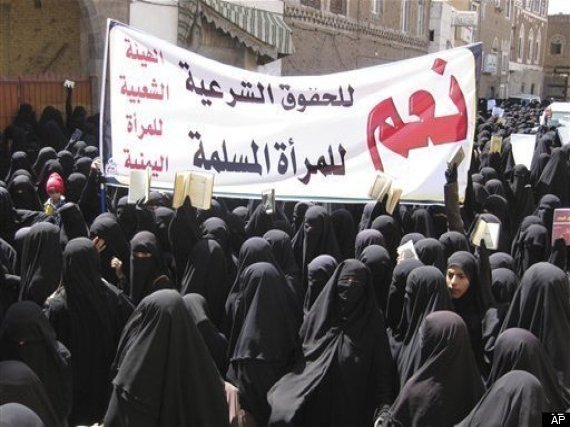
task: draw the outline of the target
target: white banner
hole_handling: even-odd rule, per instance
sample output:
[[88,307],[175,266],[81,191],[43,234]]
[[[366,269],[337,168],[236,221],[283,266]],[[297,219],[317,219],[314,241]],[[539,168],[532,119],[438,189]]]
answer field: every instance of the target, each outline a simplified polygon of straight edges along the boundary
[[523,164],[530,170],[533,155],[535,147],[536,135],[528,134],[511,134],[510,139],[512,150],[513,157],[516,164]]
[[463,197],[471,154],[476,110],[475,60],[473,50],[460,48],[379,66],[323,76],[284,77],[259,74],[218,63],[116,22],[111,22],[108,37],[108,88],[103,88],[109,107],[105,114],[110,124],[102,149],[107,182],[127,184],[130,169],[153,168],[153,188],[171,189],[177,169],[215,172],[215,195],[259,198],[263,190],[274,188],[277,199],[301,199],[343,201],[369,201],[367,194],[379,170],[391,176],[403,190],[402,201],[443,202],[446,162],[460,143],[467,155],[459,169],[460,199]]

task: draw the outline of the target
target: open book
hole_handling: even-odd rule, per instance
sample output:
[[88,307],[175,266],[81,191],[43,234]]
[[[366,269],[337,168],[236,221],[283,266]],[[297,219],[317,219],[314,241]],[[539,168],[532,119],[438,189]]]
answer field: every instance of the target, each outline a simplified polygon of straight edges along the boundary
[[403,190],[396,185],[391,177],[383,173],[379,173],[376,177],[369,191],[369,197],[383,203],[385,197],[386,197],[385,206],[387,213],[392,214],[402,194]]
[[457,166],[458,167],[461,163],[465,157],[465,153],[462,146],[458,144],[458,146],[453,152],[450,158],[447,163],[448,163],[449,167]]
[[150,189],[151,175],[151,170],[152,169],[148,168],[144,170],[130,170],[129,179],[128,204],[135,204],[140,201],[144,203],[148,200],[149,196]]
[[400,199],[403,191],[403,189],[398,187],[393,183],[388,192],[388,195],[386,200],[385,209],[388,214],[392,215],[396,206]]
[[201,209],[206,210],[210,209],[214,183],[214,174],[190,171],[184,171],[180,172],[176,172],[174,185],[173,202],[173,208],[176,209],[182,206],[186,197],[190,197],[192,206]]
[[503,138],[499,136],[495,135],[494,134],[491,138],[490,153],[501,153],[502,146],[502,142]]
[[414,245],[412,240],[409,240],[409,241],[402,245],[397,248],[398,260],[401,261],[407,259],[416,258],[414,259],[419,259],[415,250]]
[[268,214],[273,214],[275,211],[275,189],[271,189],[269,190],[262,191],[262,196],[261,201],[265,211]]
[[473,229],[470,239],[471,243],[476,246],[480,245],[481,240],[483,240],[487,249],[493,250],[497,250],[499,245],[500,225],[499,223],[494,223],[488,222],[482,218],[479,217]]

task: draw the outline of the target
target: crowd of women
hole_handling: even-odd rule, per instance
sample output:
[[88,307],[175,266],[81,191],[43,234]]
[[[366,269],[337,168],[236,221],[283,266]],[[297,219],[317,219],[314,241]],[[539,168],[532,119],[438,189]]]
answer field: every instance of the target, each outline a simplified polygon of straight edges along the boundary
[[[320,205],[312,202],[282,203],[270,215],[257,200],[214,199],[210,210],[195,210],[188,199],[174,211],[170,194],[152,192],[146,203],[128,204],[124,189],[106,188],[106,211],[101,213],[96,117],[89,117],[80,106],[64,114],[48,106],[37,122],[31,105],[23,105],[1,139],[0,200],[0,426],[72,426],[102,423],[106,426],[455,426],[541,426],[541,412],[564,412],[570,409],[570,297],[568,248],[562,238],[551,242],[554,209],[570,206],[570,145],[562,145],[555,130],[536,123],[541,107],[506,106],[503,119],[479,115],[464,204],[458,205],[457,168],[446,170],[445,206],[398,206],[391,216],[379,201],[363,205]],[[536,147],[530,169],[514,163],[509,135],[536,132]],[[484,241],[471,243],[469,237],[478,217],[501,225],[498,250],[487,248]],[[44,209],[54,174],[66,202],[49,212]],[[398,246],[412,241],[417,257],[404,259],[398,256]],[[490,153],[491,137],[503,137],[501,153]]]

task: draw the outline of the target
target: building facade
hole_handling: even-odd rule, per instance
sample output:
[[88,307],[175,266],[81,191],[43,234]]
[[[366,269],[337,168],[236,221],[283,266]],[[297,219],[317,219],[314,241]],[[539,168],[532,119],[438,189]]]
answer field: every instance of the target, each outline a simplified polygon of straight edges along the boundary
[[545,49],[544,76],[544,98],[549,99],[553,98],[557,100],[570,101],[570,15],[559,14],[559,15],[548,16],[548,30]]
[[524,94],[542,95],[544,75],[543,67],[544,61],[548,22],[547,18],[548,6],[548,0],[506,0],[512,2],[513,11],[512,18],[512,45],[510,58],[509,95]]
[[283,59],[282,69],[283,75],[317,75],[350,70],[395,61],[426,54],[429,46],[428,26],[431,0],[285,0],[284,18],[286,23],[292,30],[295,53]]

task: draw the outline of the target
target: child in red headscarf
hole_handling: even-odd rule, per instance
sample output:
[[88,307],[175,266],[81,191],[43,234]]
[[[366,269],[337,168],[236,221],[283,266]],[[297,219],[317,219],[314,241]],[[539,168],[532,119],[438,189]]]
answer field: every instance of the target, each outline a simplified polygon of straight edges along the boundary
[[54,172],[48,178],[46,185],[46,191],[50,198],[44,203],[43,207],[46,214],[54,217],[58,225],[60,225],[60,218],[58,210],[65,204],[65,187],[63,178],[58,173]]

